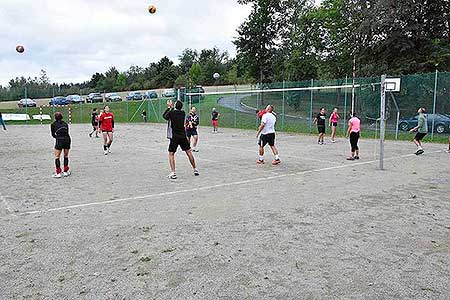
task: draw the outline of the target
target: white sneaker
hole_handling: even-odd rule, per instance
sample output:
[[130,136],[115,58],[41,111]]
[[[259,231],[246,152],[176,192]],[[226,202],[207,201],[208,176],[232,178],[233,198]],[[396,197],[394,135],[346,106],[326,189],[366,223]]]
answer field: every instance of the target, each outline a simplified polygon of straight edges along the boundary
[[196,169],[194,169],[194,173],[193,171],[194,176],[199,176],[200,175],[198,170]]
[[107,151],[109,152],[107,153],[111,153],[111,149],[109,147]]
[[171,172],[167,177],[167,178],[172,179],[177,179],[177,176],[175,172]]
[[108,151],[106,150],[104,150],[104,155],[108,155]]
[[62,174],[60,173],[54,173],[52,176],[52,178],[62,178]]
[[65,172],[62,173],[63,177],[67,177],[71,175],[70,169],[69,171]]

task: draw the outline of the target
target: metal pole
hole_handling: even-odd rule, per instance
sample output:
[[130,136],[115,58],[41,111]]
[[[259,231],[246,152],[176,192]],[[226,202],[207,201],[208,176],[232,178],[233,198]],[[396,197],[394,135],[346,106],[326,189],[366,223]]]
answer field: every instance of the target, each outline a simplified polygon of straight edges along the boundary
[[355,111],[355,87],[356,69],[356,59],[354,55],[353,62],[353,72],[352,77],[353,75],[352,84],[352,96],[351,111],[352,117]]
[[437,90],[438,74],[438,70],[436,70],[435,77],[434,91],[433,108],[433,112],[432,127],[431,138],[433,141],[434,136],[435,124],[436,108],[437,96]]
[[284,92],[285,86],[285,80],[283,80],[283,94],[282,111],[282,131],[284,131],[285,127],[285,90]]
[[[312,133],[312,125],[313,109],[313,91],[311,88],[310,97],[310,115],[309,117],[310,121],[309,119],[310,125],[310,133]],[[311,87],[314,87],[314,79],[311,79]]]
[[396,126],[395,139],[398,140],[399,126],[400,115],[400,111],[397,111]]
[[382,75],[381,78],[381,93],[380,114],[380,159],[379,164],[380,170],[384,170],[384,151],[385,129],[385,118],[386,100],[385,85],[386,75]]
[[[343,129],[344,135],[346,131],[347,121],[347,104],[348,94],[348,90],[349,89],[345,88],[344,103],[344,112],[343,116],[344,116]],[[345,81],[345,85],[347,85],[348,81],[348,76],[346,76]]]
[[[235,106],[234,113],[234,128],[238,127],[237,126],[237,106],[236,108]],[[234,101],[236,107],[237,104],[237,92],[236,94],[237,88],[235,83],[234,87],[235,93],[235,101]]]
[[26,123],[28,123],[28,107],[27,92],[27,88],[26,85],[24,89],[25,99],[25,111],[27,116],[26,119]]

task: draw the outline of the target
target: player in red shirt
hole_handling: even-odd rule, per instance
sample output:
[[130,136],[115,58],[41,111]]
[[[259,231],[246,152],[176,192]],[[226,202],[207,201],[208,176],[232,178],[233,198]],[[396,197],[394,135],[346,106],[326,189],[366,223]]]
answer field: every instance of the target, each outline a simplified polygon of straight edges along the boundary
[[110,110],[109,106],[105,106],[104,109],[104,113],[100,116],[99,120],[100,128],[101,128],[104,142],[104,155],[106,155],[111,152],[110,148],[113,141],[114,121],[114,117],[113,113],[110,112]]

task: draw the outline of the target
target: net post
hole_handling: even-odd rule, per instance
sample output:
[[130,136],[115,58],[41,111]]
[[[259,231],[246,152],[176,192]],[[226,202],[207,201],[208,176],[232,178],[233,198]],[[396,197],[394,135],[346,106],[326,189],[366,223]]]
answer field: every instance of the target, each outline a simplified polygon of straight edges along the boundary
[[385,85],[386,75],[382,75],[381,78],[381,83],[380,114],[380,147],[379,162],[379,166],[380,170],[384,170],[384,151],[385,129],[385,120],[386,100],[386,96]]
[[68,110],[68,117],[69,125],[72,125],[72,117],[71,108],[69,105]]
[[[237,109],[235,106],[234,113],[234,128],[238,127],[237,126]],[[235,93],[234,94],[235,100],[234,102],[236,107],[237,103],[237,95],[236,90],[237,92],[237,88],[236,84],[234,84],[234,89]]]
[[43,118],[42,120],[43,117],[42,106],[39,107],[40,117],[40,124],[42,127],[43,123]]
[[[344,135],[346,131],[347,119],[347,104],[348,94],[348,90],[349,89],[345,88],[344,99],[344,115],[343,113],[344,120],[343,125],[343,129]],[[348,82],[348,76],[346,76],[345,81],[345,86],[347,86]]]
[[353,59],[353,63],[352,86],[352,97],[351,110],[351,114],[353,115],[355,111],[355,87],[356,69],[356,60],[355,55]]
[[437,93],[438,75],[438,71],[436,68],[435,75],[434,89],[433,106],[433,114],[432,125],[431,140],[435,139],[434,138],[435,122],[436,111]]
[[285,127],[285,89],[284,91],[285,87],[285,80],[283,80],[283,91],[282,98],[283,96],[282,103],[282,131],[284,131]]
[[[25,102],[26,100],[25,105],[25,112],[28,117],[28,106],[27,93],[27,88],[25,85],[24,90],[24,94],[25,98],[24,96],[25,100],[26,98]],[[28,118],[29,117],[24,118],[27,120],[24,122],[28,123]]]
[[[310,95],[310,114],[309,118],[310,120],[309,119],[310,127],[310,133],[312,133],[312,125],[313,109],[313,91],[311,88]],[[311,87],[314,87],[314,79],[311,79]]]

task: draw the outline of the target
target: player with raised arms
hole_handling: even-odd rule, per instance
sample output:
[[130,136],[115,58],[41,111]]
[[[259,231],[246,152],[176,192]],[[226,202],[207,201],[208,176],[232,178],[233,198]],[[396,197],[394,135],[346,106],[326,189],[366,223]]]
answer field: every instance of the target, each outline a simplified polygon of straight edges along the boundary
[[268,105],[265,110],[266,112],[261,118],[261,123],[258,129],[256,136],[258,138],[259,152],[259,159],[257,160],[257,164],[264,164],[264,148],[268,143],[270,147],[274,156],[274,161],[273,159],[272,165],[277,165],[281,163],[278,150],[275,145],[275,131],[276,117],[273,111],[274,109],[272,105]]
[[[51,177],[56,178],[66,177],[71,175],[69,168],[69,153],[71,146],[71,139],[69,133],[69,127],[67,123],[63,121],[63,116],[61,112],[55,112],[54,117],[55,121],[51,125],[51,135],[56,141],[54,149],[55,161],[56,172]],[[60,157],[62,152],[64,152],[64,170],[61,169]]]
[[168,176],[169,179],[177,179],[175,167],[175,154],[179,145],[188,157],[193,170],[194,176],[199,176],[199,173],[196,167],[195,159],[192,152],[189,141],[186,135],[185,125],[185,121],[186,117],[185,113],[182,109],[184,104],[180,101],[176,101],[175,106],[171,100],[167,100],[167,108],[163,115],[163,118],[168,121],[167,133],[167,137],[170,141],[168,150],[169,154],[169,161],[171,172]]
[[104,111],[101,115],[99,119],[99,122],[102,132],[104,144],[103,148],[104,150],[104,155],[108,155],[108,153],[112,153],[111,152],[110,148],[113,141],[114,121],[114,117],[113,113],[110,112],[110,110],[109,106],[105,106]]
[[189,141],[191,144],[191,137],[193,140],[192,152],[198,152],[197,148],[198,140],[198,130],[197,128],[199,124],[199,118],[197,114],[196,113],[196,108],[192,107],[190,112],[186,118],[185,129],[186,127],[186,134]]

